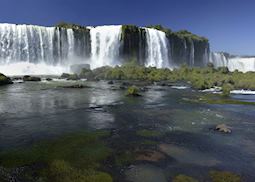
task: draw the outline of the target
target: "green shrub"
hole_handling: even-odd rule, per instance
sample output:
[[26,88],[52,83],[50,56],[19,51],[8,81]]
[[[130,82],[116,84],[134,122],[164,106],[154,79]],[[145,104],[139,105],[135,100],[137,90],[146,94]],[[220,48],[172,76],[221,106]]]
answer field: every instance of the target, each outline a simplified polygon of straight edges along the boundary
[[230,95],[230,91],[233,90],[233,86],[231,84],[227,83],[228,84],[224,84],[222,88],[222,96],[229,96]]

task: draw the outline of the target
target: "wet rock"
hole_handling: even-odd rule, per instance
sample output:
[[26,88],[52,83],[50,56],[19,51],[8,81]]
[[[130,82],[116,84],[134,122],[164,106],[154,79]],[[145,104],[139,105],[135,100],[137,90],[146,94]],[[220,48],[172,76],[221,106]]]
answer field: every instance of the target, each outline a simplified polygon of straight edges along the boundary
[[87,86],[81,84],[77,84],[75,85],[61,86],[61,88],[73,88],[77,89],[88,88]]
[[46,81],[52,81],[52,78],[46,78]]
[[108,81],[108,85],[109,84],[111,85],[115,83],[112,81]]
[[215,127],[215,131],[218,131],[224,133],[232,133],[231,127],[228,126],[224,124],[220,124]]
[[77,74],[73,74],[63,73],[60,78],[70,80],[79,80],[79,76]]
[[0,86],[3,85],[12,84],[13,83],[9,77],[5,76],[5,75],[0,73]]
[[39,77],[32,76],[26,75],[23,77],[23,81],[31,81],[36,82],[41,81],[41,78]]
[[123,82],[122,81],[121,86],[129,86],[132,85],[128,82]]

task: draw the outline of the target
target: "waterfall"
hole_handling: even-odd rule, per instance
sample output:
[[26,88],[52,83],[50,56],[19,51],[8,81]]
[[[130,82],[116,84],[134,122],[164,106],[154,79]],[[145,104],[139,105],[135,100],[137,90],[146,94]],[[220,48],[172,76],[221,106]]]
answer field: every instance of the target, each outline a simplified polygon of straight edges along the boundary
[[172,66],[170,65],[169,50],[170,45],[165,33],[154,29],[146,28],[146,32],[147,48],[147,56],[145,66],[151,66],[159,68],[164,68]]
[[191,39],[191,43],[190,54],[190,66],[195,66],[195,60],[194,62],[195,56],[194,44],[192,40]]
[[229,58],[224,55],[224,53],[218,53],[212,52],[210,56],[210,62],[214,64],[215,67],[229,67],[227,68],[231,71],[233,71],[237,70],[243,72],[254,71],[255,69],[255,57],[237,57],[239,56],[231,57]]
[[91,61],[90,63],[92,68],[100,67],[103,66],[108,65],[112,66],[117,65],[120,63],[120,57],[119,52],[120,48],[121,28],[121,26],[97,26],[99,27],[91,28],[90,32],[91,40]]
[[[69,59],[73,55],[74,49],[74,37],[72,29],[62,30],[58,28],[52,27],[47,27],[28,25],[2,24],[0,24],[0,71],[4,73],[10,74],[12,69],[13,74],[20,74],[24,72],[27,74],[48,74],[55,70],[50,67],[63,66],[65,60]],[[58,70],[64,71],[58,68],[52,73],[54,73]],[[37,67],[41,65],[42,69],[41,70]],[[47,64],[49,67],[47,70]]]

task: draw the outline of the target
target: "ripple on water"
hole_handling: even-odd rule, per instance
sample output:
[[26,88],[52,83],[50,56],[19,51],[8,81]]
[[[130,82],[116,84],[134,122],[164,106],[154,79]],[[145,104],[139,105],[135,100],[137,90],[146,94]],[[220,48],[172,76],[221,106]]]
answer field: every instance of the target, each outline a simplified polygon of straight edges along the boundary
[[210,167],[215,166],[221,163],[220,161],[213,157],[203,152],[198,151],[194,151],[184,147],[171,144],[160,144],[159,147],[160,151],[174,158],[178,161],[182,163],[194,164],[196,165]]
[[159,168],[155,166],[147,164],[142,164],[144,165],[138,165],[134,166],[126,172],[126,177],[128,181],[137,182],[167,182],[166,176],[165,175],[162,169]]

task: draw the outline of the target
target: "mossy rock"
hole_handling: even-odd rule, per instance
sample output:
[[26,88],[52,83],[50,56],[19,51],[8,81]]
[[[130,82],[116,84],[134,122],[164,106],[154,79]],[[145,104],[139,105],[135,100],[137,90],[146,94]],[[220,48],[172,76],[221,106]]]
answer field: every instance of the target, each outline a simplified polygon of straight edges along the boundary
[[12,84],[13,83],[9,77],[5,76],[5,75],[0,73],[0,86],[3,85]]
[[212,181],[213,182],[241,182],[241,177],[238,175],[230,172],[224,171],[211,171],[209,174]]
[[132,86],[128,88],[127,93],[126,95],[129,96],[141,96],[139,93],[139,89],[137,87],[133,86]]
[[173,182],[197,182],[199,181],[189,176],[183,175],[179,175],[177,176],[173,179]]

